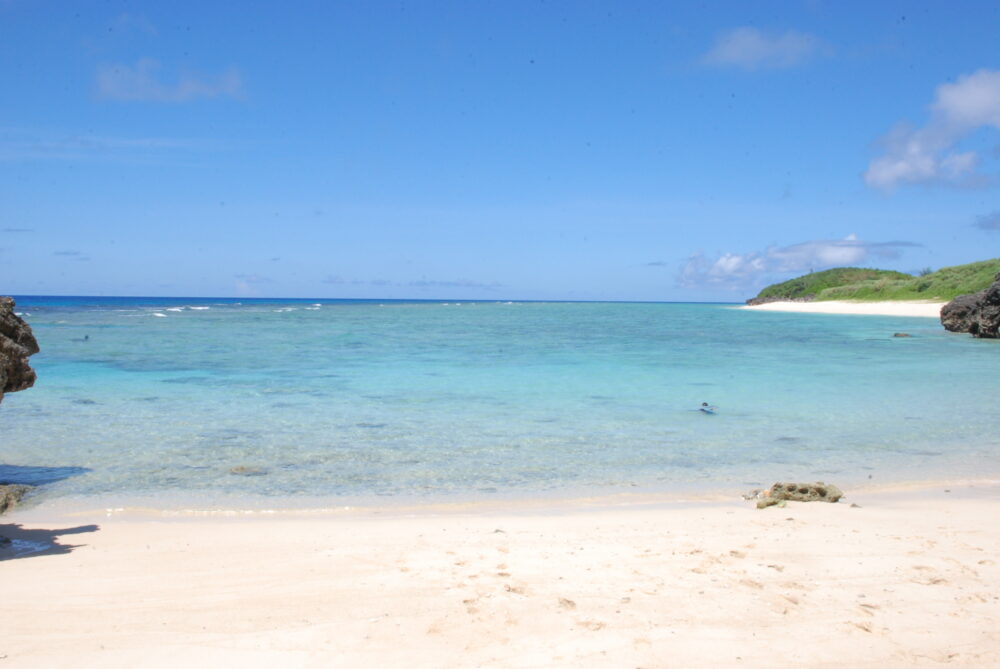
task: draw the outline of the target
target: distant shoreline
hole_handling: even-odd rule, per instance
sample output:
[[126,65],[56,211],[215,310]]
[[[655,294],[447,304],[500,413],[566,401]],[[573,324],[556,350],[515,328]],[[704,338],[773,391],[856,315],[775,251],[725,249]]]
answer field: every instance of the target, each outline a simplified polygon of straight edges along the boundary
[[810,302],[777,301],[753,306],[744,305],[738,308],[749,310],[833,314],[893,316],[939,318],[941,309],[947,302],[929,301],[889,301],[873,302],[851,301],[820,301]]

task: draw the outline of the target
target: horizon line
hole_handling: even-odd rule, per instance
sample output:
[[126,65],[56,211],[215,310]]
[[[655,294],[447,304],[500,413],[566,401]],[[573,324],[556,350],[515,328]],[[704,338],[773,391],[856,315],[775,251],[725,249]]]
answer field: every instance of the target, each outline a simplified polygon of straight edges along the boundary
[[355,302],[414,302],[437,303],[502,303],[511,302],[534,303],[582,303],[661,304],[718,304],[723,305],[744,304],[746,300],[738,301],[702,301],[646,300],[582,299],[528,299],[506,298],[376,298],[350,297],[271,297],[249,296],[205,296],[163,295],[90,295],[9,293],[5,295],[17,300],[23,298],[30,299],[35,298],[92,299],[96,300],[105,299],[184,300],[212,300],[265,302],[270,300],[274,301]]

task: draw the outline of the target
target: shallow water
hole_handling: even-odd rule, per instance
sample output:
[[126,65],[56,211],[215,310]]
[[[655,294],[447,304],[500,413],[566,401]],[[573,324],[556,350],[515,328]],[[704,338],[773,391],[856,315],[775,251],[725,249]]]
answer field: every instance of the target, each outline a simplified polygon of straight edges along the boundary
[[[0,479],[42,478],[42,497],[81,496],[104,500],[166,495],[185,504],[238,496],[270,499],[435,499],[743,488],[784,479],[827,479],[843,484],[989,475],[1000,473],[999,343],[946,333],[935,319],[758,312],[704,304],[297,301],[20,297],[17,304],[43,348],[31,361],[40,379],[30,391],[7,395],[1,408]],[[696,411],[702,400],[720,407],[713,417]]]

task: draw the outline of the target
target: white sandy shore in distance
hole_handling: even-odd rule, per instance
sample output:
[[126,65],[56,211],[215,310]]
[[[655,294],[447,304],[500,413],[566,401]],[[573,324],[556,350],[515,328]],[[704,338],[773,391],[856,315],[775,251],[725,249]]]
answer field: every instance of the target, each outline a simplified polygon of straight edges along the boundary
[[1000,484],[964,482],[908,491],[856,493],[836,504],[815,503],[757,510],[748,502],[579,504],[498,509],[362,510],[196,517],[149,512],[84,513],[48,518],[28,509],[0,519],[0,533],[23,540],[61,534],[60,543],[73,549],[0,562],[4,614],[0,620],[0,656],[3,667],[95,666],[112,667],[244,666],[253,667],[773,667],[777,665],[821,667],[1000,666]]
[[817,302],[775,302],[751,306],[743,306],[739,308],[751,310],[813,313],[867,315],[906,316],[939,318],[941,309],[946,302],[910,301],[864,302],[842,301],[819,301]]

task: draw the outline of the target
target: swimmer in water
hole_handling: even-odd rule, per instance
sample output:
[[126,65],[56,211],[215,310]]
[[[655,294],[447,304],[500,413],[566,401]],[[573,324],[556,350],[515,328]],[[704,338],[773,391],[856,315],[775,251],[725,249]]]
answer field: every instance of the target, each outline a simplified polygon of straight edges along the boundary
[[717,407],[709,405],[707,402],[703,402],[701,406],[698,410],[704,413],[709,414],[713,414],[717,411]]

